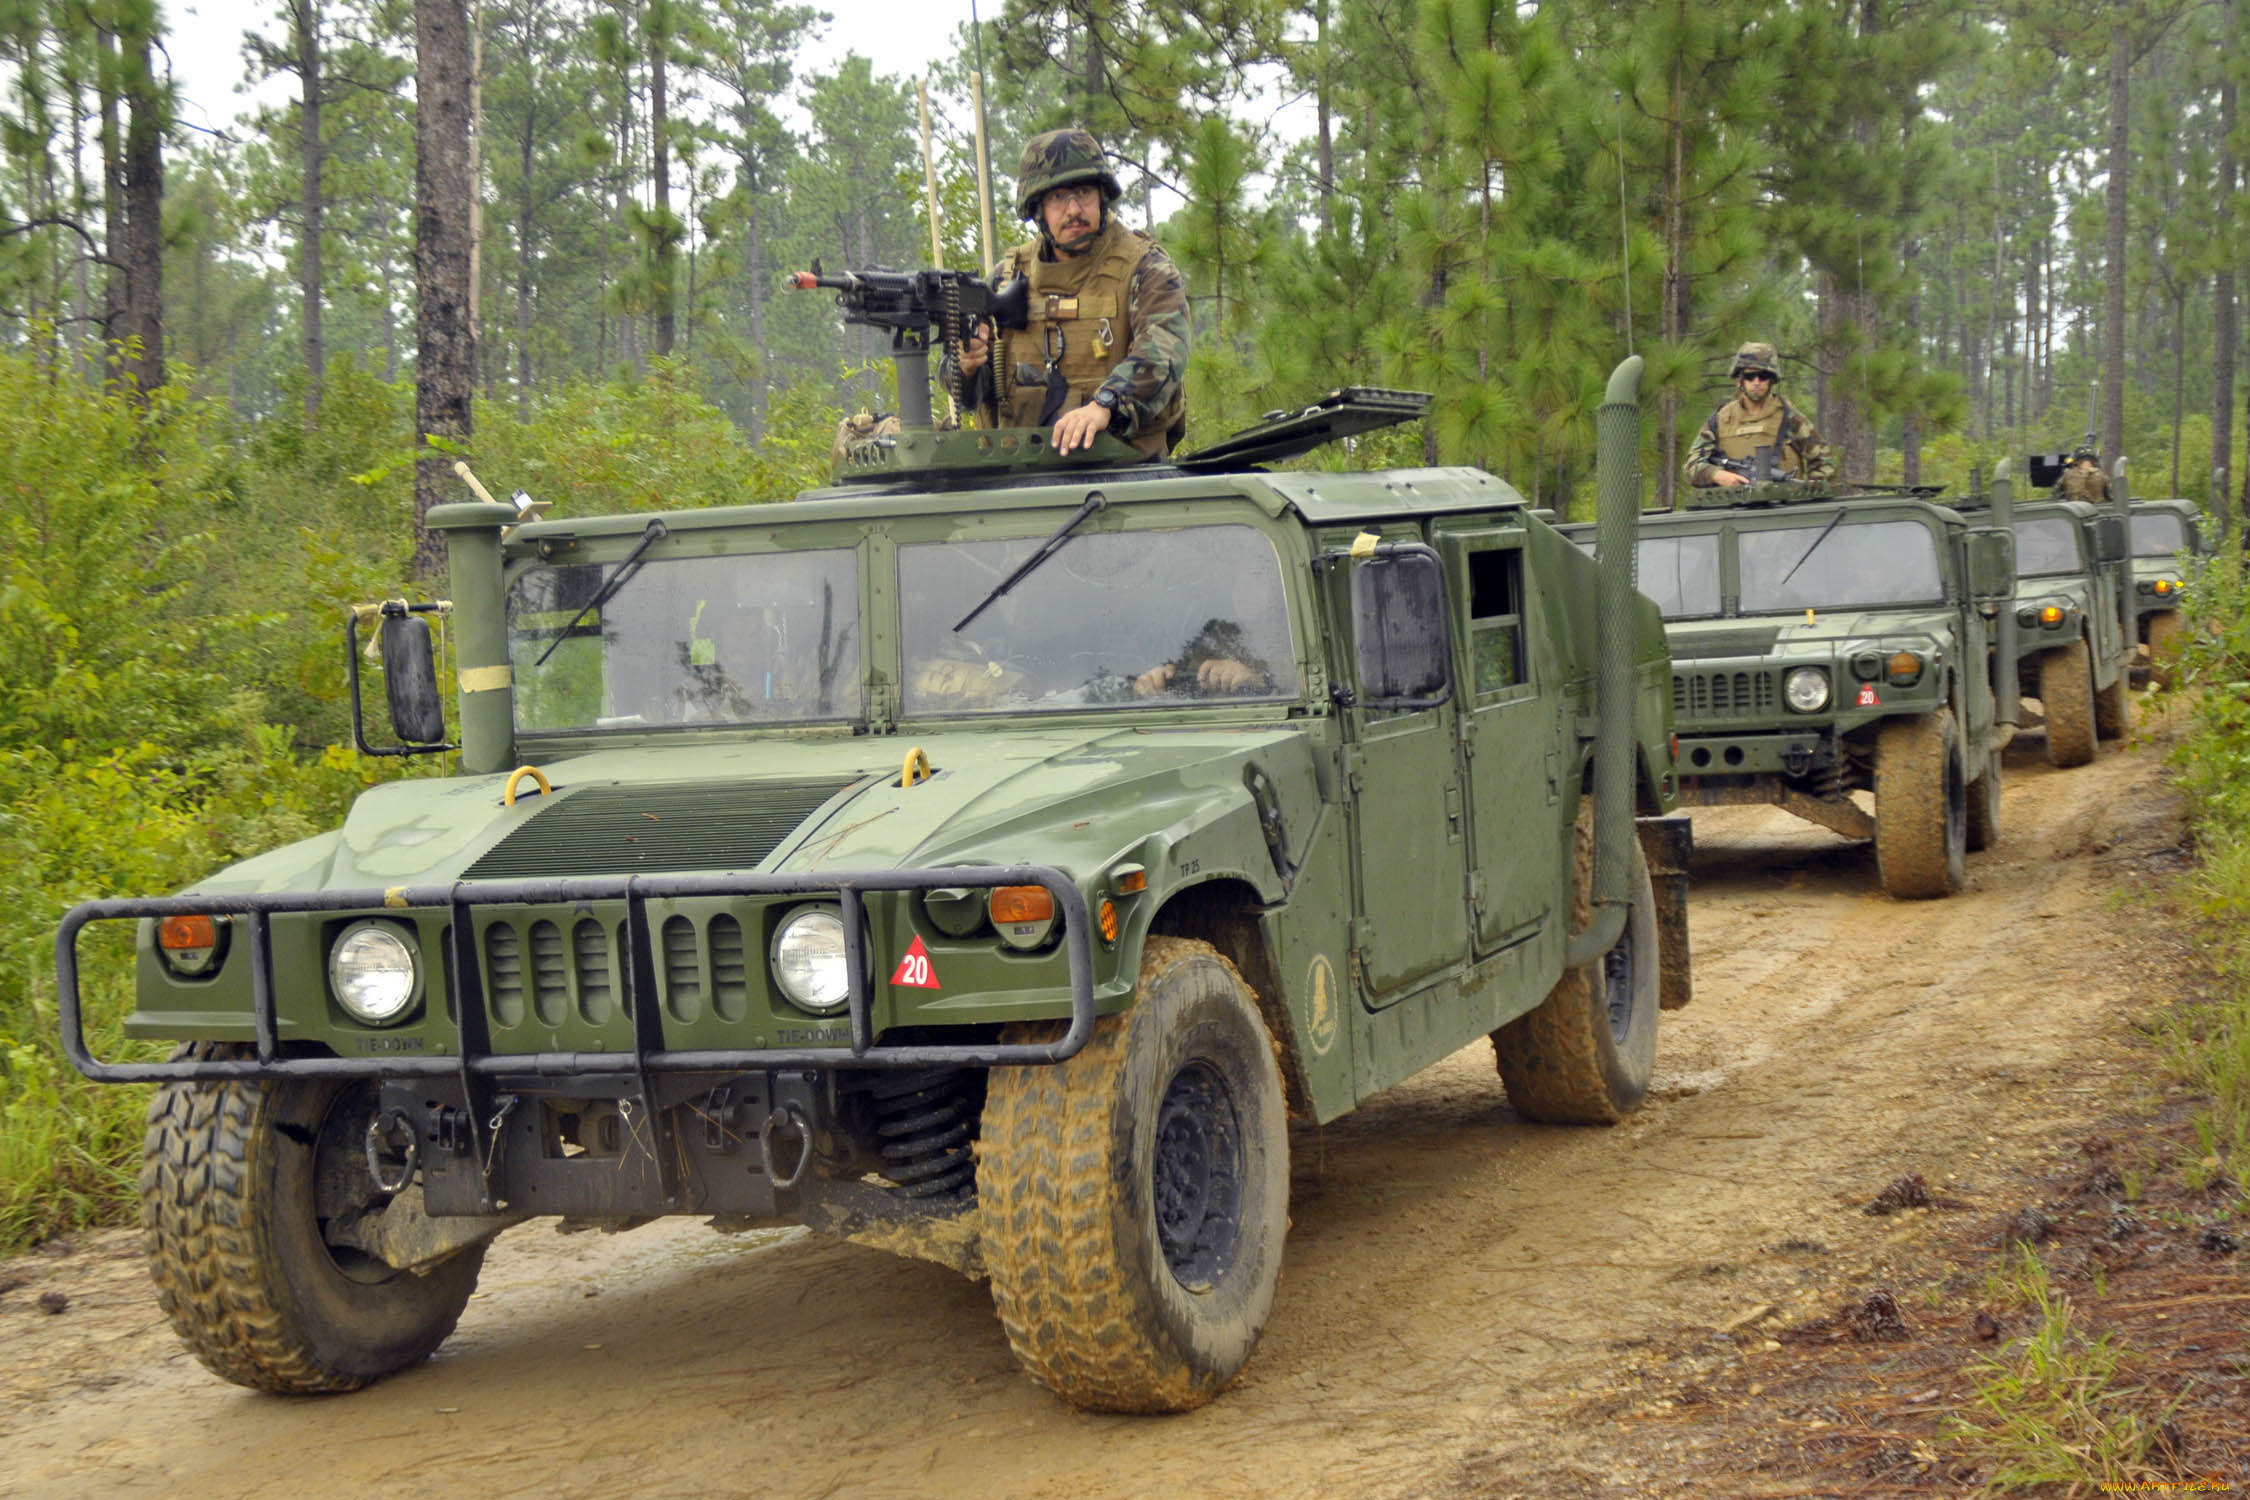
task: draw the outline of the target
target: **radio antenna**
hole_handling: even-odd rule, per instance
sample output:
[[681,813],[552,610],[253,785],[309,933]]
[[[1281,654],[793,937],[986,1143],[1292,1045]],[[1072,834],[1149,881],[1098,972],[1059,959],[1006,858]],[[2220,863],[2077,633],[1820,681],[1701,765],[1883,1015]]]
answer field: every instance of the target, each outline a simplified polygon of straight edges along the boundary
[[975,0],[970,5],[973,52],[972,94],[974,109],[978,188],[981,208],[980,241],[984,274],[989,279],[995,272],[993,244],[995,240],[984,91],[980,24],[977,17]]

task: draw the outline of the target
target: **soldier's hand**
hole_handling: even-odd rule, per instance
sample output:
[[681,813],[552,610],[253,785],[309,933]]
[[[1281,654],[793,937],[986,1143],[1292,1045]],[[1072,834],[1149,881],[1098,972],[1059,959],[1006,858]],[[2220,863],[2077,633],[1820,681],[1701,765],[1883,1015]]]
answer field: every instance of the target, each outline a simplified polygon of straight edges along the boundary
[[1134,681],[1135,696],[1150,697],[1167,692],[1172,685],[1175,675],[1175,666],[1169,662],[1140,674]]
[[984,322],[979,322],[971,336],[959,347],[956,358],[957,367],[963,379],[972,378],[980,372],[987,363],[990,347],[990,326]]
[[1079,448],[1090,448],[1095,435],[1111,426],[1112,411],[1108,408],[1090,402],[1066,414],[1056,422],[1053,431],[1053,446],[1058,454],[1067,454]]
[[1261,682],[1263,674],[1248,664],[1227,658],[1211,658],[1201,663],[1197,670],[1197,684],[1204,693],[1235,693],[1255,690]]
[[1715,468],[1712,473],[1716,483],[1722,486],[1733,487],[1745,486],[1751,482],[1744,476],[1725,468]]

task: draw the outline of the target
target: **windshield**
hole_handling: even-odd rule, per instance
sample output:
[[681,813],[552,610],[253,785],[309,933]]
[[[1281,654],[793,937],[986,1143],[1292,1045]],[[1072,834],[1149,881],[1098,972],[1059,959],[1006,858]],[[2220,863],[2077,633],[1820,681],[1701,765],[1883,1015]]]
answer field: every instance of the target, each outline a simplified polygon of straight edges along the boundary
[[1671,537],[1642,537],[1637,546],[1638,590],[1656,602],[1665,618],[1719,614],[1721,607],[1719,536],[1714,533]]
[[2172,512],[2135,513],[2131,518],[2132,554],[2137,557],[2170,557],[2187,549],[2182,517]]
[[2015,521],[2014,525],[2017,553],[2018,576],[2083,572],[2077,524],[2066,517],[2054,516]]
[[573,616],[596,596],[614,565],[584,564],[532,569],[511,585],[507,610],[517,729],[528,732],[699,724],[772,724],[855,718],[861,713],[856,553],[850,550],[822,551],[650,561],[605,603],[564,634]]
[[1038,546],[1044,538],[909,545],[899,551],[904,712],[909,715],[1002,711],[1064,711],[1088,707],[1292,699],[1298,693],[1298,677],[1279,560],[1270,542],[1251,526],[1221,525],[1176,530],[1080,533],[957,634],[953,626]]
[[1830,609],[1943,601],[1944,586],[1936,539],[1930,527],[1915,520],[1847,521],[1829,530],[1829,523],[1782,529],[1743,530],[1737,537],[1741,614],[1813,608]]

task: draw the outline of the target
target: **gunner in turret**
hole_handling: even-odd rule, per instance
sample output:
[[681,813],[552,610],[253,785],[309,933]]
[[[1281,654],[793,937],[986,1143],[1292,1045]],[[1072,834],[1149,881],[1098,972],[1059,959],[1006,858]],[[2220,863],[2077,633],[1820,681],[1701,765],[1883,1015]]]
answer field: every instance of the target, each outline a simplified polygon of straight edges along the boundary
[[1812,422],[1778,394],[1779,357],[1771,344],[1751,341],[1738,348],[1730,372],[1738,391],[1737,397],[1720,406],[1704,424],[1683,467],[1688,483],[1699,486],[1740,486],[1752,482],[1744,470],[1760,447],[1772,448],[1774,475],[1807,480],[1834,479],[1834,465]]
[[999,361],[991,361],[988,325],[961,347],[958,364],[971,405],[995,426],[1053,426],[1053,447],[1061,454],[1089,446],[1105,430],[1153,459],[1176,447],[1185,431],[1183,391],[1190,337],[1184,281],[1171,259],[1146,235],[1122,225],[1111,212],[1122,190],[1097,140],[1085,130],[1069,129],[1035,135],[1024,147],[1018,173],[1020,215],[1039,229],[1038,237],[1010,250],[997,272],[1002,284],[1019,275],[1028,278],[1031,293],[1028,326],[1002,332]]

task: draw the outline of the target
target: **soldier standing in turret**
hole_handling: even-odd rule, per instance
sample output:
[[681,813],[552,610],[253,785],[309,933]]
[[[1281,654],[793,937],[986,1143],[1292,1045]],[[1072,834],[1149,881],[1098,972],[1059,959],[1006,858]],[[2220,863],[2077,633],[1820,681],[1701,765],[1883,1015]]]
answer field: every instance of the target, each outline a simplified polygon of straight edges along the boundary
[[999,360],[990,359],[989,327],[963,344],[958,361],[968,403],[995,426],[1053,426],[1053,447],[1064,454],[1089,445],[1105,430],[1154,459],[1176,446],[1185,430],[1183,391],[1190,337],[1184,281],[1168,255],[1146,235],[1122,225],[1110,212],[1122,190],[1094,136],[1072,128],[1036,135],[1024,146],[1018,172],[1020,216],[1038,227],[1038,237],[1011,250],[997,271],[1000,283],[1022,274],[1031,288],[1028,326],[1002,332]]
[[2100,504],[2109,501],[2109,490],[2106,477],[2102,471],[2098,454],[2091,446],[2083,446],[2072,453],[2054,488],[2060,498]]
[[1741,486],[1750,479],[1719,464],[1719,459],[1750,460],[1760,446],[1774,450],[1774,473],[1807,480],[1833,479],[1835,467],[1813,424],[1775,391],[1779,375],[1777,351],[1768,343],[1749,342],[1738,348],[1729,374],[1739,390],[1737,397],[1720,406],[1704,424],[1683,467],[1688,483],[1699,486]]

